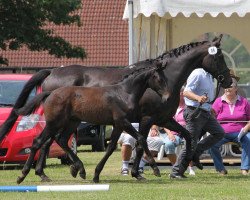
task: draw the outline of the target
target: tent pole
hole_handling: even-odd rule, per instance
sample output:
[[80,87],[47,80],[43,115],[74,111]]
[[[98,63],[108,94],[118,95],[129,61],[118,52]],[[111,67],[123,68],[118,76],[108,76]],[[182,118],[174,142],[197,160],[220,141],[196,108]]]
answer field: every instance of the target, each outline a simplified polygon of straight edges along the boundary
[[133,56],[133,0],[128,0],[129,17],[129,65],[133,64],[134,63]]

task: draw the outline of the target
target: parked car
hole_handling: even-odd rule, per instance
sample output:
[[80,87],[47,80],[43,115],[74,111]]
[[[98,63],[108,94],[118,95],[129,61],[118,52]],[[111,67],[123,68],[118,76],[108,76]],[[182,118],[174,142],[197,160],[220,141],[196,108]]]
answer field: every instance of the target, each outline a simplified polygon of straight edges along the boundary
[[107,146],[107,143],[110,139],[112,131],[112,126],[98,125],[91,124],[86,122],[80,122],[82,123],[78,126],[77,133],[77,144],[78,146],[83,145],[92,145],[92,151],[104,151]]
[[[32,114],[28,116],[19,116],[17,120],[12,128],[8,134],[0,144],[0,163],[16,163],[20,164],[24,163],[27,159],[30,153],[30,149],[34,138],[41,133],[45,126],[45,121],[42,106],[41,106]],[[12,109],[17,99],[19,94],[27,81],[33,76],[29,74],[0,74],[0,126],[4,123]],[[51,145],[48,157],[53,158],[59,158],[63,164],[68,163],[68,159],[64,151],[55,142]],[[69,144],[72,148],[75,153],[77,152],[76,138],[76,134],[74,132],[69,140]],[[30,93],[29,100],[37,94],[41,92],[41,88],[39,86]],[[34,159],[37,160],[38,157],[38,153]]]

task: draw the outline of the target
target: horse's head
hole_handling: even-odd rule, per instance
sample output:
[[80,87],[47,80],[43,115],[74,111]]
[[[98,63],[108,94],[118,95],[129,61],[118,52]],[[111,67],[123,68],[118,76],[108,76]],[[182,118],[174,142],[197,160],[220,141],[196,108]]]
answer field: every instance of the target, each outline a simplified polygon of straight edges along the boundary
[[163,70],[166,68],[166,64],[164,64],[156,60],[154,62],[153,60],[154,67],[153,74],[149,79],[148,84],[149,82],[149,87],[156,92],[161,96],[163,101],[167,101],[168,98],[170,94],[168,93],[170,92],[168,88],[167,79],[164,74]]
[[208,53],[207,54],[204,58],[202,62],[202,65],[204,69],[210,73],[213,77],[217,79],[217,80],[223,88],[227,88],[231,86],[232,80],[230,74],[229,68],[227,66],[225,61],[224,56],[220,47],[220,45],[221,39],[223,35],[221,34],[217,39],[217,37],[211,42],[210,46],[207,50]]

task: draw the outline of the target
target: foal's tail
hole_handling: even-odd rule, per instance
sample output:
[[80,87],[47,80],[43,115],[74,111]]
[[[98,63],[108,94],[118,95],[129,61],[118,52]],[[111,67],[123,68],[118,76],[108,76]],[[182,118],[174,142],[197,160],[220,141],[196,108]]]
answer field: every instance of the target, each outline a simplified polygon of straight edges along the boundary
[[26,83],[17,100],[10,114],[7,119],[2,125],[0,129],[0,143],[10,130],[13,126],[18,117],[16,110],[24,106],[29,96],[29,95],[34,88],[42,83],[46,77],[50,75],[51,71],[52,70],[45,69],[43,70],[42,70],[33,75],[31,79]]
[[47,91],[43,92],[37,95],[25,105],[21,108],[16,110],[16,113],[19,115],[29,115],[33,112],[34,112],[37,107],[50,95],[51,91]]

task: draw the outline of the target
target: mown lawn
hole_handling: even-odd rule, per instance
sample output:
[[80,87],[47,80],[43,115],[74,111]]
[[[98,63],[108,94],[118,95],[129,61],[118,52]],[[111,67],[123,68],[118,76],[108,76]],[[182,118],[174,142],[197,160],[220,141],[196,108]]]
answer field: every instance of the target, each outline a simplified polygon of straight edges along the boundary
[[[109,159],[100,177],[100,184],[110,184],[110,191],[88,192],[61,192],[19,193],[0,193],[0,200],[9,200],[50,199],[70,199],[74,200],[78,199],[95,200],[100,199],[104,200],[106,199],[110,200],[115,199],[124,200],[137,200],[144,199],[148,200],[183,199],[187,200],[192,199],[233,199],[250,199],[250,177],[244,177],[240,174],[239,169],[233,169],[229,168],[229,176],[223,177],[218,175],[213,168],[206,168],[202,171],[196,170],[197,175],[184,180],[171,180],[167,177],[171,169],[168,167],[161,167],[162,177],[154,177],[150,168],[145,171],[145,176],[148,181],[139,182],[129,176],[120,176],[120,170],[121,162],[119,149]],[[79,176],[76,178],[71,177],[68,166],[60,165],[59,159],[49,159],[47,168],[44,170],[53,181],[49,183],[41,183],[39,177],[35,176],[33,169],[21,185],[51,185],[86,184],[94,184],[92,180],[95,166],[102,157],[104,153],[90,152],[82,149],[78,154],[80,158],[84,163],[87,173],[87,180],[81,180]],[[4,170],[0,169],[0,185],[16,185],[16,179],[21,173],[21,169]]]

